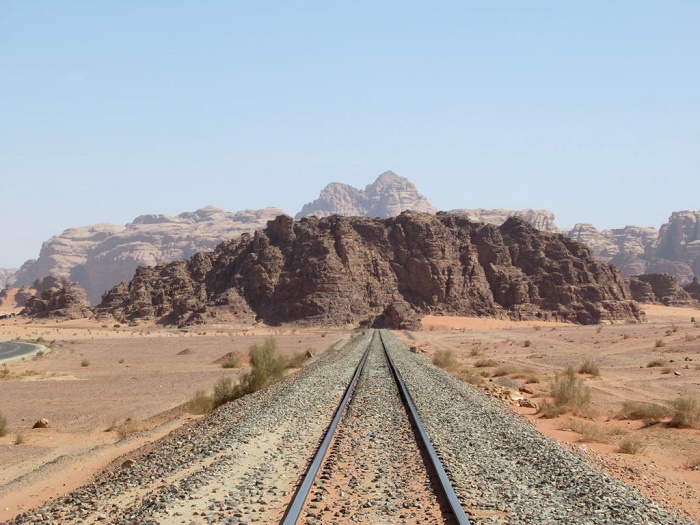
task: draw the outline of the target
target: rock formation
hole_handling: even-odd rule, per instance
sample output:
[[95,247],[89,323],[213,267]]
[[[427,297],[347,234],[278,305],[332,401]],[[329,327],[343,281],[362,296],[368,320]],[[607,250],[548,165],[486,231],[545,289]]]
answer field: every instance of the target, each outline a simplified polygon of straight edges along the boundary
[[38,318],[56,317],[66,319],[78,319],[92,316],[92,311],[86,297],[85,291],[78,285],[61,278],[50,276],[33,283],[39,295],[27,298],[25,308],[20,314]]
[[477,222],[492,224],[499,226],[511,217],[517,217],[527,222],[534,227],[542,231],[553,233],[562,233],[556,225],[554,215],[551,211],[543,210],[524,209],[520,210],[495,209],[458,209],[449,211],[448,213],[465,216],[471,220]]
[[45,242],[38,259],[24,264],[15,276],[14,286],[31,285],[34,281],[50,275],[63,278],[79,284],[86,290],[89,302],[96,305],[105,291],[121,281],[130,280],[138,266],[151,265],[190,257],[200,251],[213,248],[222,241],[264,227],[267,221],[283,213],[280,209],[270,208],[229,213],[214,207],[207,207],[193,212],[183,213],[177,216],[161,215],[142,215],[125,226],[105,224],[69,229]]
[[256,318],[271,324],[298,322],[319,324],[403,327],[412,325],[421,314],[500,316],[519,319],[551,318],[583,323],[620,320],[637,322],[644,315],[632,301],[628,287],[614,266],[594,259],[588,248],[561,235],[540,232],[518,218],[511,218],[499,227],[471,222],[467,218],[443,213],[436,215],[408,212],[384,220],[355,217],[305,218],[297,222],[284,215],[269,222],[266,229],[220,244],[214,251],[198,253],[189,260],[139,268],[130,284],[122,283],[106,293],[96,315],[112,315],[121,322],[138,318],[152,318],[164,323],[190,324],[213,319]]
[[309,216],[324,217],[334,215],[388,218],[399,215],[403,211],[409,210],[428,213],[435,213],[435,209],[425,197],[418,193],[417,189],[408,179],[401,177],[390,171],[380,175],[375,182],[369,185],[363,191],[345,184],[334,182],[326,186],[321,192],[319,198],[303,206],[302,210],[294,217],[298,219]]
[[0,289],[3,288],[12,282],[12,278],[17,270],[13,269],[8,269],[0,268]]
[[689,293],[695,300],[700,301],[700,277],[695,276],[692,281],[688,285],[684,286],[685,291]]
[[629,284],[632,295],[635,300],[643,303],[660,304],[668,306],[698,306],[697,300],[692,297],[690,293],[682,288],[676,278],[667,274],[644,274],[629,278]]

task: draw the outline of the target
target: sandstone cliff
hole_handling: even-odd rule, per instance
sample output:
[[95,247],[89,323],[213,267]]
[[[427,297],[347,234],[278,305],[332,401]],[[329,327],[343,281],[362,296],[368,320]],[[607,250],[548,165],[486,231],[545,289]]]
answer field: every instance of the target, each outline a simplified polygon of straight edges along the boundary
[[555,223],[555,217],[552,212],[545,210],[524,209],[520,210],[496,209],[457,209],[449,211],[448,213],[466,216],[471,220],[477,222],[492,224],[499,226],[511,217],[517,217],[527,222],[534,227],[542,231],[553,233],[562,233]]
[[3,288],[12,282],[12,279],[17,270],[13,269],[8,269],[0,268],[0,288]]
[[264,227],[267,221],[284,212],[278,209],[248,210],[232,213],[213,207],[208,207],[192,212],[183,213],[177,216],[161,215],[143,215],[124,226],[105,224],[70,229],[44,242],[38,260],[26,262],[15,276],[14,286],[30,285],[38,279],[51,275],[75,282],[85,289],[89,301],[96,305],[105,291],[121,281],[130,280],[139,265],[153,265],[189,257],[200,251],[213,248],[223,240]]
[[294,217],[298,219],[309,216],[324,217],[333,215],[375,217],[384,218],[396,216],[407,210],[429,213],[435,213],[435,209],[425,197],[418,193],[417,189],[408,179],[400,177],[391,171],[387,171],[379,176],[375,182],[369,185],[363,190],[356,189],[348,185],[335,182],[328,185],[321,191],[319,198],[303,206],[302,210]]
[[594,259],[587,248],[563,236],[540,232],[523,221],[513,217],[499,227],[471,222],[463,217],[441,213],[437,215],[408,212],[385,220],[354,217],[305,218],[297,222],[283,215],[268,223],[267,229],[220,244],[214,251],[198,253],[189,260],[138,269],[132,282],[121,284],[106,293],[96,314],[114,316],[121,321],[138,318],[152,318],[164,323],[190,324],[216,318],[255,317],[268,323],[295,322],[342,325],[387,325],[394,328],[413,323],[417,315],[426,313],[524,318],[553,318],[588,324],[611,320],[637,321],[643,317],[621,276],[613,266]]

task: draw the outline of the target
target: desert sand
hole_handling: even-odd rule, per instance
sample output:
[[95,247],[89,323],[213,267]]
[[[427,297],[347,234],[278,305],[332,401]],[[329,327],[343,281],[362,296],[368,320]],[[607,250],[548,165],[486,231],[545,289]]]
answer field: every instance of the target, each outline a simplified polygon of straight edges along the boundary
[[[350,336],[351,330],[275,328],[249,324],[195,327],[187,331],[150,325],[118,326],[91,321],[31,322],[19,317],[0,321],[0,341],[19,340],[41,342],[49,349],[42,354],[0,366],[0,411],[7,419],[10,433],[0,439],[0,518],[4,520],[89,481],[92,475],[111,464],[119,464],[119,455],[151,442],[192,418],[181,406],[198,390],[211,390],[220,376],[241,373],[241,369],[223,369],[217,361],[230,352],[238,354],[244,367],[249,346],[274,336],[281,353],[289,355],[309,349],[315,354]],[[439,350],[451,350],[459,363],[458,371],[485,372],[484,385],[494,384],[496,368],[508,365],[507,375],[523,384],[525,376],[539,380],[526,386],[533,392],[526,395],[539,405],[543,402],[554,374],[569,365],[577,367],[588,358],[600,366],[600,377],[581,375],[592,392],[592,410],[586,420],[570,414],[544,420],[535,409],[513,406],[514,411],[529,419],[535,427],[581,453],[613,475],[633,485],[663,506],[682,509],[700,522],[700,472],[688,467],[688,459],[700,458],[700,430],[668,428],[664,423],[644,427],[641,422],[616,418],[624,401],[642,401],[663,404],[682,395],[700,400],[700,326],[690,318],[700,319],[700,310],[646,306],[647,323],[592,326],[539,322],[516,322],[491,319],[424,317],[422,331],[400,334],[429,359]],[[639,436],[647,446],[637,454],[618,453],[619,440],[628,435]],[[578,421],[584,421],[598,428],[602,442],[585,440],[570,428]],[[129,417],[140,432],[120,437],[119,428]],[[47,429],[31,429],[40,417],[50,420]],[[475,362],[491,358],[497,366],[474,368]],[[646,367],[652,360],[663,360],[665,367]]]

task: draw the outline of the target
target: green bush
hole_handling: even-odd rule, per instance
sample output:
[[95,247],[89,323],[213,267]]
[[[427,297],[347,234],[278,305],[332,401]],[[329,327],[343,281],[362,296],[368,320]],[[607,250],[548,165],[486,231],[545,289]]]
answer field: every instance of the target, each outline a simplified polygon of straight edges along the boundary
[[241,388],[241,385],[234,382],[233,377],[229,376],[225,376],[220,378],[215,386],[212,398],[212,408],[217,408],[244,395]]

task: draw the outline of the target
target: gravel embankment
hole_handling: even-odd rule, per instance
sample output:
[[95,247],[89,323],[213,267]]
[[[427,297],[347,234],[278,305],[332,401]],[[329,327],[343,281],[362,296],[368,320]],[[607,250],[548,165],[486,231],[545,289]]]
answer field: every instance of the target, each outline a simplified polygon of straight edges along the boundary
[[674,524],[691,525],[690,521],[661,509],[634,489],[616,480],[537,431],[497,402],[470,385],[463,383],[409,351],[407,347],[388,332],[383,331],[384,340],[393,359],[411,393],[424,425],[445,467],[464,508],[474,524],[554,524],[599,525]]
[[9,521],[13,524],[59,524],[110,523],[117,524],[248,523],[281,516],[288,503],[290,493],[302,475],[308,460],[317,446],[371,336],[369,332],[339,348],[327,351],[297,374],[265,390],[226,405],[212,414],[167,436],[139,454],[132,455],[132,462],[100,474],[93,482],[65,496]]
[[354,394],[339,425],[328,455],[310,495],[310,500],[301,515],[305,522],[320,523],[399,523],[407,525],[421,523],[452,523],[451,511],[435,491],[435,485],[427,469],[384,353],[379,336],[373,339],[370,353]]

